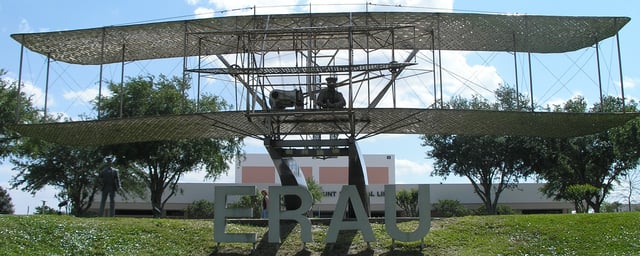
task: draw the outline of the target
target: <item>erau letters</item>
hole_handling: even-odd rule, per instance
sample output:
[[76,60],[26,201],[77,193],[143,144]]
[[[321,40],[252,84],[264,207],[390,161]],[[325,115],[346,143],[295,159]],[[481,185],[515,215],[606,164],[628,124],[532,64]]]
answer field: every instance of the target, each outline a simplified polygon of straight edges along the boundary
[[[305,243],[312,242],[311,221],[304,215],[312,207],[312,197],[306,188],[294,186],[269,186],[270,199],[268,206],[269,215],[268,220],[268,243],[280,243],[280,220],[295,220],[301,227],[301,241]],[[351,185],[344,185],[340,192],[327,234],[325,243],[335,243],[340,230],[356,230],[360,231],[365,242],[372,242],[376,240],[367,215],[362,204],[355,186]],[[217,186],[215,190],[214,227],[214,240],[219,243],[223,242],[256,243],[257,239],[257,233],[226,233],[226,218],[234,218],[251,217],[252,212],[251,208],[227,208],[227,199],[229,195],[239,196],[255,194],[255,186]],[[431,206],[430,202],[429,185],[420,183],[418,193],[419,225],[416,230],[409,232],[402,231],[397,227],[396,208],[396,185],[385,185],[385,228],[392,239],[405,242],[417,241],[426,236],[430,228],[430,214]],[[285,195],[298,196],[301,200],[301,205],[298,209],[290,210],[281,210],[279,198]],[[343,220],[342,216],[349,205],[352,201],[352,207],[356,218],[352,220]]]

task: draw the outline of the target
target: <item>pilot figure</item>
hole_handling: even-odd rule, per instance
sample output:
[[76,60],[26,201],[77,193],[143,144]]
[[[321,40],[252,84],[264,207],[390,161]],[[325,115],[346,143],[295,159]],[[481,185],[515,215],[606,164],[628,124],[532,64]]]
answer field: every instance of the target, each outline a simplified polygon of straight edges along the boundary
[[327,88],[326,88],[320,90],[316,99],[316,104],[321,108],[333,109],[344,108],[346,104],[345,100],[342,94],[336,90],[336,85],[337,77],[326,77],[327,84]]

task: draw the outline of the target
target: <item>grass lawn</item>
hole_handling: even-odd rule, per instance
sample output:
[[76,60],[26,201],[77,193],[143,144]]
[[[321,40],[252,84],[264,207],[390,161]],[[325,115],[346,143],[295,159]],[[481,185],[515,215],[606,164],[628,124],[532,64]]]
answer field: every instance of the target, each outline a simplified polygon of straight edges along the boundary
[[[45,215],[18,216],[10,215],[0,215],[0,246],[2,255],[243,255],[251,254],[256,255],[640,255],[640,212],[625,213],[535,215],[473,216],[432,220],[430,233],[424,239],[424,250],[420,250],[420,242],[401,243],[397,241],[395,248],[391,248],[391,240],[382,224],[371,224],[377,241],[366,245],[358,231],[342,231],[336,244],[324,244],[328,226],[315,224],[312,229],[314,243],[307,243],[305,250],[300,240],[299,225],[285,225],[281,227],[282,244],[271,244],[267,242],[267,227],[233,224],[227,224],[227,233],[258,233],[258,241],[254,252],[251,244],[222,243],[219,247],[213,238],[213,220],[154,219],[140,218],[78,218],[67,216]],[[416,221],[399,224],[403,230],[412,231],[417,225]]]

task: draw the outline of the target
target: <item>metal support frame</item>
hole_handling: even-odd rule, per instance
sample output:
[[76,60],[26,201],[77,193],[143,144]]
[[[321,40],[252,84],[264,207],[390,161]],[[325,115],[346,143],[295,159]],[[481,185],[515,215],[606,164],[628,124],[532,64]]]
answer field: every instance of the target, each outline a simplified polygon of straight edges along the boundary
[[[293,157],[332,157],[343,156],[349,158],[349,184],[356,186],[367,212],[369,208],[369,199],[366,189],[367,180],[364,162],[356,143],[359,132],[355,127],[363,120],[357,120],[353,113],[356,84],[386,76],[390,79],[381,91],[372,99],[371,91],[367,91],[367,100],[370,108],[375,108],[391,88],[393,100],[395,102],[395,81],[406,67],[416,63],[409,63],[418,54],[419,50],[414,50],[405,58],[405,62],[395,62],[395,29],[414,28],[410,26],[384,26],[380,27],[356,26],[351,23],[342,27],[314,27],[312,23],[306,28],[285,28],[269,29],[268,19],[266,24],[256,24],[252,29],[210,33],[193,33],[187,35],[199,37],[198,49],[205,48],[207,43],[217,43],[204,39],[212,35],[226,34],[237,38],[238,55],[242,58],[241,62],[230,63],[225,56],[216,55],[224,67],[203,67],[199,58],[197,69],[188,69],[185,65],[185,71],[189,72],[230,75],[247,90],[247,100],[246,117],[265,132],[262,138],[278,172],[282,186],[307,186],[303,176],[295,167]],[[346,139],[342,139],[337,136],[322,141],[321,136],[301,135],[302,139],[298,140],[286,139],[287,131],[281,129],[292,123],[306,121],[297,117],[300,111],[290,110],[273,110],[267,105],[268,87],[274,88],[279,85],[271,83],[270,77],[298,75],[305,75],[306,94],[310,102],[310,111],[304,110],[305,115],[316,113],[328,117],[323,122],[327,125],[334,125]],[[300,45],[299,49],[306,49],[306,52],[295,51],[297,64],[299,52],[306,60],[305,67],[266,67],[264,62],[267,56],[264,50],[272,35],[284,33],[292,34],[293,45]],[[347,77],[338,84],[347,87],[348,96],[346,108],[341,110],[318,110],[313,103],[317,91],[322,83],[317,77],[325,74],[333,76],[343,75]],[[315,36],[323,36],[337,40],[347,40],[349,47],[345,49],[336,49],[328,63],[319,63],[321,51],[314,51]],[[370,64],[369,36],[380,45],[391,46],[391,60],[387,63]],[[355,64],[354,49],[366,46],[367,64]],[[335,65],[340,50],[347,51],[348,63]],[[288,209],[292,209],[299,205],[297,198],[285,199],[285,204]],[[356,42],[356,33],[359,40],[366,39],[362,42]],[[379,71],[379,76],[370,74]],[[258,111],[255,104],[264,111]],[[281,86],[289,86],[293,84],[281,84]]]
[[49,54],[47,54],[47,61],[46,74],[45,87],[45,91],[44,110],[43,121],[45,121],[46,123],[47,117],[48,99],[49,81],[50,67],[51,59]]
[[602,89],[602,82],[600,65],[599,48],[599,43],[597,39],[596,40],[595,46],[596,50],[596,60],[597,68],[598,82],[600,101],[600,111],[603,112],[604,112],[604,101]]
[[122,47],[122,53],[121,70],[121,74],[120,89],[119,94],[120,92],[120,100],[119,117],[121,118],[123,117],[124,97],[124,91],[123,93],[124,85],[124,81],[125,61],[125,56],[126,44],[123,44]]
[[625,102],[624,83],[622,68],[621,52],[620,48],[619,33],[616,33],[615,37],[616,39],[616,44],[618,59],[619,75],[620,85],[621,91],[623,112],[626,112]]
[[21,96],[22,76],[22,70],[24,55],[24,45],[21,45],[20,55],[19,68],[18,78],[16,102],[16,108],[15,112],[16,118],[16,124],[20,124],[21,114]]
[[532,71],[531,56],[531,52],[527,52],[528,60],[529,81],[530,96],[531,112],[535,112],[535,107],[533,93],[533,84]]
[[[97,118],[99,121],[102,117],[102,111],[101,107],[102,95],[103,75],[104,64],[101,63],[99,67],[99,88],[98,92],[97,109]],[[105,43],[106,37],[106,30],[104,27],[102,30],[101,51],[101,57],[102,61],[100,62],[104,62]]]
[[516,92],[516,107],[519,111],[520,107],[519,90],[518,65],[517,64],[517,54],[516,35],[514,31],[513,36],[513,43],[514,53],[513,51],[514,61],[515,86]]

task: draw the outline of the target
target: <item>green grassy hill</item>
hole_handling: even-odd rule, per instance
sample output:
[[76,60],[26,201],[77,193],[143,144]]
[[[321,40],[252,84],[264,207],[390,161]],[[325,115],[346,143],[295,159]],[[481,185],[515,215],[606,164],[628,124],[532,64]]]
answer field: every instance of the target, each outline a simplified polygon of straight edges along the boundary
[[[328,225],[313,225],[313,243],[307,244],[304,250],[299,235],[299,226],[282,226],[284,240],[281,245],[267,243],[265,233],[268,228],[228,223],[227,232],[257,232],[260,240],[253,252],[251,244],[218,244],[213,241],[213,220],[148,219],[134,218],[77,218],[66,216],[18,216],[6,215],[0,216],[0,254],[5,255],[245,255],[467,255],[640,255],[640,212],[629,213],[542,215],[477,216],[436,220],[432,222],[431,230],[424,240],[425,248],[420,252],[420,242],[397,243],[395,248],[391,249],[391,241],[382,224],[372,224],[377,240],[368,247],[358,232],[341,232],[338,243],[334,245],[323,244]],[[400,223],[402,230],[413,230],[417,222]]]

